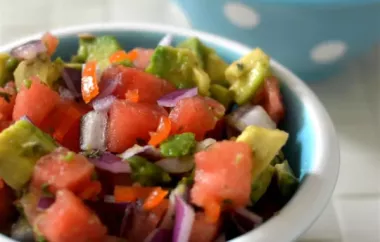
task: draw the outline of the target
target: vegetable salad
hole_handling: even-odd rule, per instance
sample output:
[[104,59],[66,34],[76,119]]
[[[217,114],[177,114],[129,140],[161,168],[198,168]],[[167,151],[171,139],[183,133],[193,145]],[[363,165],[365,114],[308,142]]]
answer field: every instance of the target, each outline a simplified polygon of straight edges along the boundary
[[69,61],[53,57],[60,40],[48,32],[41,39],[28,42],[0,56],[0,232],[18,241],[80,242],[115,241],[144,242],[178,241],[208,242],[229,240],[256,228],[279,211],[297,189],[298,181],[282,151],[289,134],[276,127],[286,114],[277,78],[271,73],[268,55],[260,49],[256,49],[231,64],[226,63],[218,54],[194,36],[173,47],[171,35],[165,36],[154,49],[136,48],[128,51],[123,49],[114,36],[79,35],[79,48]]

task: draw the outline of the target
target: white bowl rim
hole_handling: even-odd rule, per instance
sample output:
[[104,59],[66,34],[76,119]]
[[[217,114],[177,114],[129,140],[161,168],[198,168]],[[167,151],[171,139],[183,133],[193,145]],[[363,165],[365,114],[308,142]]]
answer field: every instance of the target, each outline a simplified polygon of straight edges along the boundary
[[[281,211],[258,228],[230,241],[233,242],[249,242],[253,241],[258,242],[293,241],[306,231],[320,215],[328,204],[335,187],[337,181],[339,170],[339,157],[340,155],[338,141],[332,121],[321,103],[314,93],[309,89],[305,83],[289,70],[275,60],[271,60],[271,66],[282,83],[286,84],[297,96],[305,106],[309,112],[311,121],[315,130],[316,140],[315,160],[311,172],[311,176],[306,177],[303,183],[295,195]],[[221,46],[226,46],[241,55],[248,53],[251,48],[234,41],[210,34],[199,31],[158,24],[134,23],[96,23],[91,24],[75,26],[57,29],[50,32],[53,34],[62,37],[75,35],[79,33],[98,31],[128,31],[151,32],[166,34],[171,34],[191,37],[196,36],[206,41],[216,43]],[[43,33],[38,33],[7,44],[0,47],[0,52],[8,52],[13,48],[22,44],[28,41],[40,38]],[[0,234],[0,241],[7,242],[14,241]]]

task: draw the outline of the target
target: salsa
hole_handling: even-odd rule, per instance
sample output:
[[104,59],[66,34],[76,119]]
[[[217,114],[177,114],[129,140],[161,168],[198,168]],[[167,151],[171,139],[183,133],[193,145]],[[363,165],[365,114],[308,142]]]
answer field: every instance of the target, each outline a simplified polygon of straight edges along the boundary
[[176,46],[172,46],[172,36],[168,35],[154,48],[137,47],[131,50],[123,49],[114,36],[79,35],[79,47],[70,60],[55,59],[54,54],[59,46],[59,39],[47,32],[41,39],[31,41],[0,55],[0,232],[19,241],[80,242],[126,241],[133,242],[157,242],[172,241],[211,242],[229,240],[256,228],[278,212],[297,190],[299,182],[282,150],[290,135],[277,127],[286,114],[278,78],[271,73],[269,56],[258,48],[229,65],[211,48],[195,37],[187,39]]

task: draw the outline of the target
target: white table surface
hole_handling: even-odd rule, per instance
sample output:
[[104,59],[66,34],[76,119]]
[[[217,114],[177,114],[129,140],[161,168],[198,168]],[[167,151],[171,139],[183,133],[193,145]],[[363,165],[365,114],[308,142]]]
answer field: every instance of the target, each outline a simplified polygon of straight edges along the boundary
[[[340,138],[341,154],[341,167],[339,180],[333,197],[328,207],[312,228],[301,237],[299,241],[320,241],[373,242],[380,241],[380,141],[379,137],[380,103],[380,46],[365,56],[355,61],[339,75],[323,82],[309,84],[325,105],[334,122]],[[0,45],[36,31],[44,31],[54,28],[78,24],[99,22],[126,21],[150,22],[168,24],[189,28],[190,26],[178,8],[169,4],[169,0],[37,0],[30,1],[21,0],[0,0]]]

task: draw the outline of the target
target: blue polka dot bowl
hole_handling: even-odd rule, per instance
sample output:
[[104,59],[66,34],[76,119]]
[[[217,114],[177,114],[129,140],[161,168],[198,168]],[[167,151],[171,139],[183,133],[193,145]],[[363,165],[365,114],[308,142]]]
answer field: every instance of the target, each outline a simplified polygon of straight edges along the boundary
[[238,41],[250,46],[258,46],[282,63],[288,67],[305,81],[311,81],[322,80],[335,73],[349,60],[370,51],[371,47],[380,42],[380,0],[174,0],[181,7],[191,24],[194,28],[224,36]]

